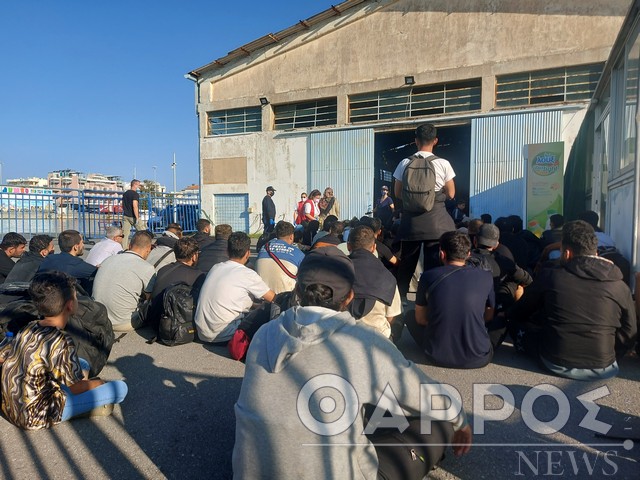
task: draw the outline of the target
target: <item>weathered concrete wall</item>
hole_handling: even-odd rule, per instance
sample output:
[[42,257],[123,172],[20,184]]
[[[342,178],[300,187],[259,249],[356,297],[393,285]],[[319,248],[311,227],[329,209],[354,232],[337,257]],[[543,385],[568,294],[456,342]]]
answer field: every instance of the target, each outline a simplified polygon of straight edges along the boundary
[[259,134],[221,137],[204,139],[201,145],[201,159],[247,157],[247,184],[203,184],[201,188],[202,208],[213,217],[214,207],[214,194],[249,193],[249,206],[253,211],[250,217],[252,221],[261,211],[261,203],[267,186],[272,185],[277,191],[273,199],[277,209],[277,218],[292,221],[294,207],[298,200],[301,192],[305,190],[307,178],[307,135],[280,134],[275,132],[264,132]]
[[[221,109],[258,104],[258,96],[267,96],[273,104],[402,87],[404,75],[414,75],[417,85],[480,77],[489,77],[506,73],[557,67],[605,60],[629,5],[629,0],[567,0],[560,2],[553,0],[504,1],[480,0],[403,0],[374,2],[367,8],[346,14],[323,26],[293,40],[285,41],[260,55],[255,54],[242,63],[210,71],[202,85],[202,99],[211,103],[205,109]],[[483,101],[483,110],[493,108],[493,102]]]

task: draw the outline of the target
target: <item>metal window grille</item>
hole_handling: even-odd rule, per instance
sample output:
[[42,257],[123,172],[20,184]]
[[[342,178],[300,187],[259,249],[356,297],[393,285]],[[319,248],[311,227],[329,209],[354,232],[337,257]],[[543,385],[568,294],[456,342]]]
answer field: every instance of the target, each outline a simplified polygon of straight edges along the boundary
[[501,76],[497,76],[496,87],[496,107],[511,107],[590,100],[592,96],[603,69],[603,63],[592,64],[529,72],[525,72]]
[[237,134],[251,132],[258,132],[262,130],[262,120],[261,107],[249,107],[245,108],[215,111],[208,113],[208,135],[224,135]]
[[474,79],[455,83],[438,84],[393,90],[374,92],[350,96],[349,107],[350,123],[359,123],[415,117],[474,111],[480,110],[481,104],[481,79]]
[[337,125],[337,98],[330,98],[332,99],[318,100],[301,103],[281,105],[274,106],[274,117],[275,121],[274,126],[275,130],[281,130],[290,129]]

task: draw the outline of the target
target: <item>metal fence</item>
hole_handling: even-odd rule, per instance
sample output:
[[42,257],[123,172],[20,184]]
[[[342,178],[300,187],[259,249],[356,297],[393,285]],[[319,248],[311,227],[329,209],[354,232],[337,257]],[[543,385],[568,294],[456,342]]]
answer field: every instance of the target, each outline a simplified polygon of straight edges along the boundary
[[[110,191],[36,188],[28,187],[0,186],[0,234],[14,231],[29,237],[38,234],[47,234],[55,237],[61,232],[68,229],[78,230],[87,240],[103,237],[107,227],[111,225],[122,226],[122,192]],[[180,224],[185,232],[192,232],[196,230],[196,222],[202,217],[207,218],[206,213],[200,210],[200,199],[198,194],[140,192],[139,208],[141,218],[146,224],[148,229],[154,233],[161,233],[169,223],[175,222]]]

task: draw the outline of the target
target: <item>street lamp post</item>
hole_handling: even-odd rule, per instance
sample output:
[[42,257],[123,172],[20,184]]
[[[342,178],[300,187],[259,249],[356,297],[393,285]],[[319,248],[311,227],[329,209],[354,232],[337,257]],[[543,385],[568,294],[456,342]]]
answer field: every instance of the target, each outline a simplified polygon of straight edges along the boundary
[[157,185],[157,177],[156,173],[157,169],[157,166],[153,166],[152,169],[153,169],[154,179],[154,188],[156,191],[158,190]]

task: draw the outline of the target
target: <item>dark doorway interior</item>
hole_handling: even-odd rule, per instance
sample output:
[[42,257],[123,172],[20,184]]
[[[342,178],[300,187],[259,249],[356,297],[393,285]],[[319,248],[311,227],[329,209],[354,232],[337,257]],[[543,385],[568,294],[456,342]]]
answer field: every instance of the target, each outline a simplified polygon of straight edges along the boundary
[[[438,127],[438,143],[434,151],[437,156],[447,159],[452,165],[455,172],[456,198],[466,200],[468,209],[469,201],[470,168],[471,129],[470,125]],[[374,183],[374,191],[379,194],[382,185],[388,185],[393,197],[393,173],[400,161],[416,152],[414,129],[404,131],[381,133],[375,133],[375,165],[376,177]],[[375,205],[376,197],[373,201]]]

